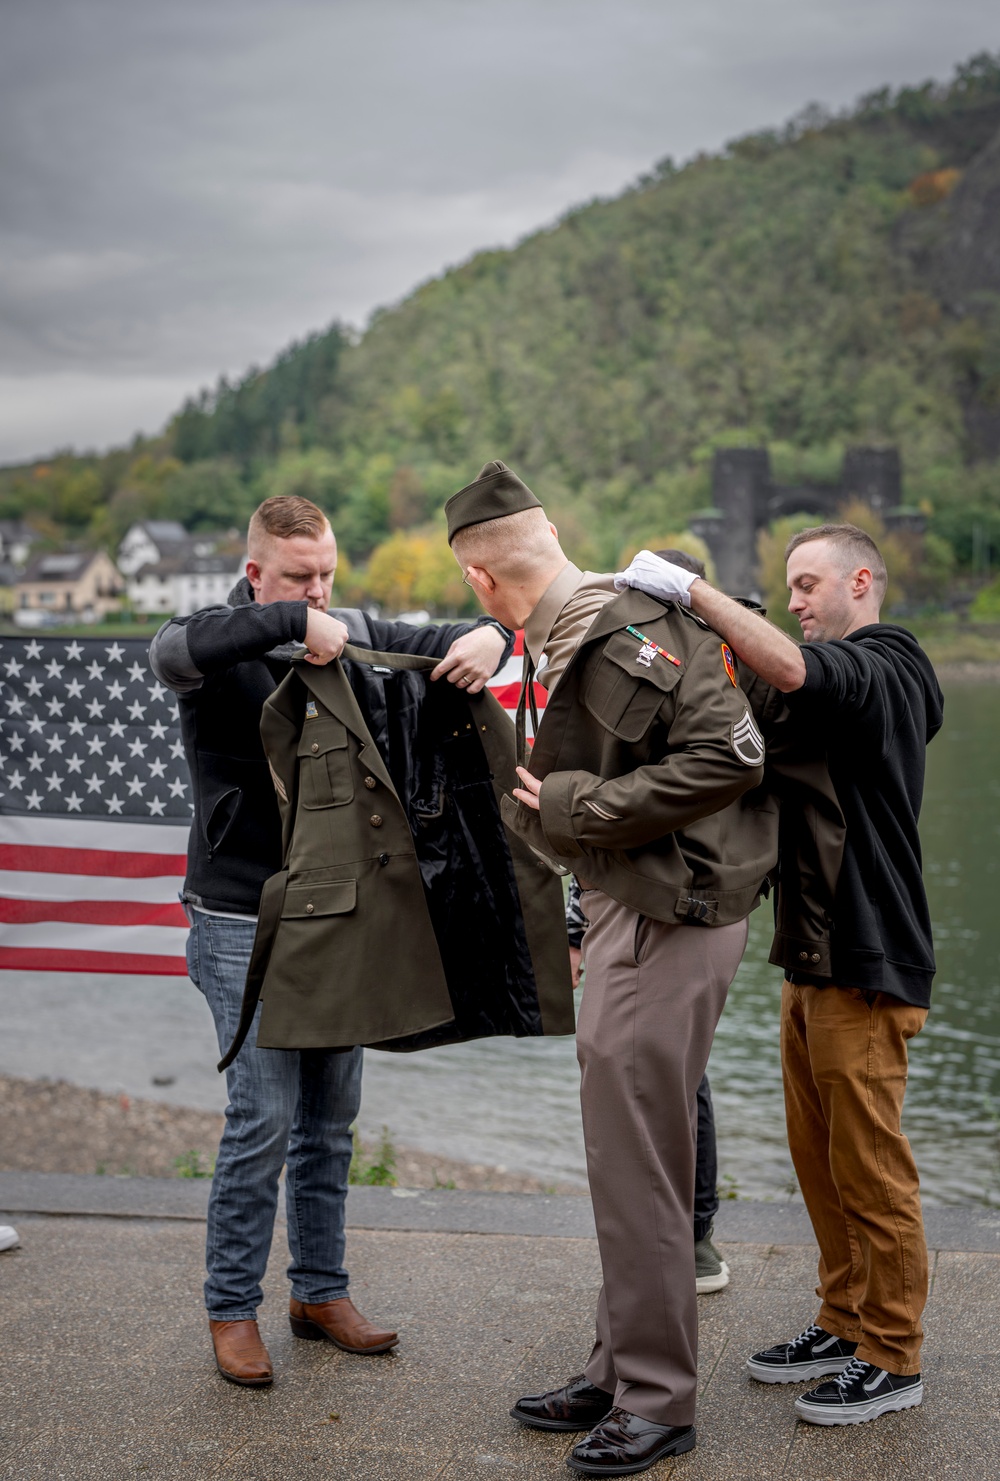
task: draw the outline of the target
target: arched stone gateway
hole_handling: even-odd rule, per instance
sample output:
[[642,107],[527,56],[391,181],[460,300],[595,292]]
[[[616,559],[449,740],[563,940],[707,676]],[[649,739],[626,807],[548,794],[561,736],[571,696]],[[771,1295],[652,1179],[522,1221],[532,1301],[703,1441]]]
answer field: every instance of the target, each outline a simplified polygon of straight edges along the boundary
[[899,453],[895,447],[855,447],[847,450],[838,484],[781,486],[773,482],[768,450],[761,447],[736,447],[715,450],[712,478],[714,508],[691,519],[691,530],[706,541],[714,561],[720,588],[735,595],[757,594],[756,538],[758,531],[775,519],[797,513],[807,513],[820,522],[835,518],[839,509],[851,499],[859,499],[874,510],[888,527],[922,533],[925,522],[921,514],[902,507],[902,480]]

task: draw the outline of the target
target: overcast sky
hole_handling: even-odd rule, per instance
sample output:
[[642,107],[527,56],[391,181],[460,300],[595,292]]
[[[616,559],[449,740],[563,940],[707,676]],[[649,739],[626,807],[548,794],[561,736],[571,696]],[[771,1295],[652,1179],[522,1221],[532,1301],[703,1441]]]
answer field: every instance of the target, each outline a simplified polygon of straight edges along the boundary
[[509,244],[595,194],[614,194],[667,153],[679,161],[751,130],[781,123],[811,100],[838,108],[877,86],[949,77],[955,63],[982,49],[1000,50],[998,0],[279,0],[0,0],[0,462],[29,457],[66,445],[102,448],[140,431],[156,432],[189,392],[269,359],[288,342],[339,317],[361,328],[372,308],[399,300],[417,283],[483,247]]

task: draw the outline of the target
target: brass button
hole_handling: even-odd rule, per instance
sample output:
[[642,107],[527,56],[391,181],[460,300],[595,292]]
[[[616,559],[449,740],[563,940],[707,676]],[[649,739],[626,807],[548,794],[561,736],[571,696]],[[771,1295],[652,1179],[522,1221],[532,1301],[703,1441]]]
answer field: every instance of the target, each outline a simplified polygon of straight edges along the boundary
[[802,950],[799,954],[799,960],[803,961],[807,961],[809,958],[809,954]]
[[377,814],[372,814],[369,820],[371,826],[375,828],[381,827],[383,823],[383,820],[381,816]]
[[371,776],[366,776],[364,779],[364,786],[370,790],[375,788],[377,784],[376,779]]
[[314,742],[311,746],[311,752],[314,754],[318,753],[319,749],[319,744]]
[[810,960],[814,963],[818,963],[820,960],[820,955],[817,951],[811,954]]
[[314,906],[312,903],[308,903],[305,907],[305,913],[310,914],[314,912]]

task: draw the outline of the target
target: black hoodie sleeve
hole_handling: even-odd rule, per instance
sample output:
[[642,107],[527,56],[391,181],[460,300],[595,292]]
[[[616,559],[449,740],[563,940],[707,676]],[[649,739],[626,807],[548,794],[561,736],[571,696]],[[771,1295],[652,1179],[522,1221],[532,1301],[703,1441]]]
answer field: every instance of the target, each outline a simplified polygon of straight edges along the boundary
[[250,659],[260,658],[285,642],[305,642],[308,602],[301,600],[208,608],[186,617],[171,619],[156,633],[150,648],[150,664],[158,679],[176,693],[188,693],[200,688],[205,677]]

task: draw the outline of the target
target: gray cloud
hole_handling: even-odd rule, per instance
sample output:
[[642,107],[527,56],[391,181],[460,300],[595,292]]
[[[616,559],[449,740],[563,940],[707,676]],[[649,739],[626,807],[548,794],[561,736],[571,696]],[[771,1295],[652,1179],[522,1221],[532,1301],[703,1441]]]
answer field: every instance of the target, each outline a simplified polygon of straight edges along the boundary
[[291,0],[279,5],[248,0],[173,0],[170,6],[136,5],[129,0],[24,0],[3,8],[0,90],[0,459],[24,457],[60,444],[99,445],[159,426],[187,390],[268,359],[290,339],[339,317],[361,325],[370,311],[480,247],[508,244],[595,193],[612,194],[665,153],[681,159],[757,127],[775,125],[814,98],[837,108],[877,85],[948,76],[954,62],[1000,41],[994,0],[756,0],[704,0],[696,6],[649,0]]

